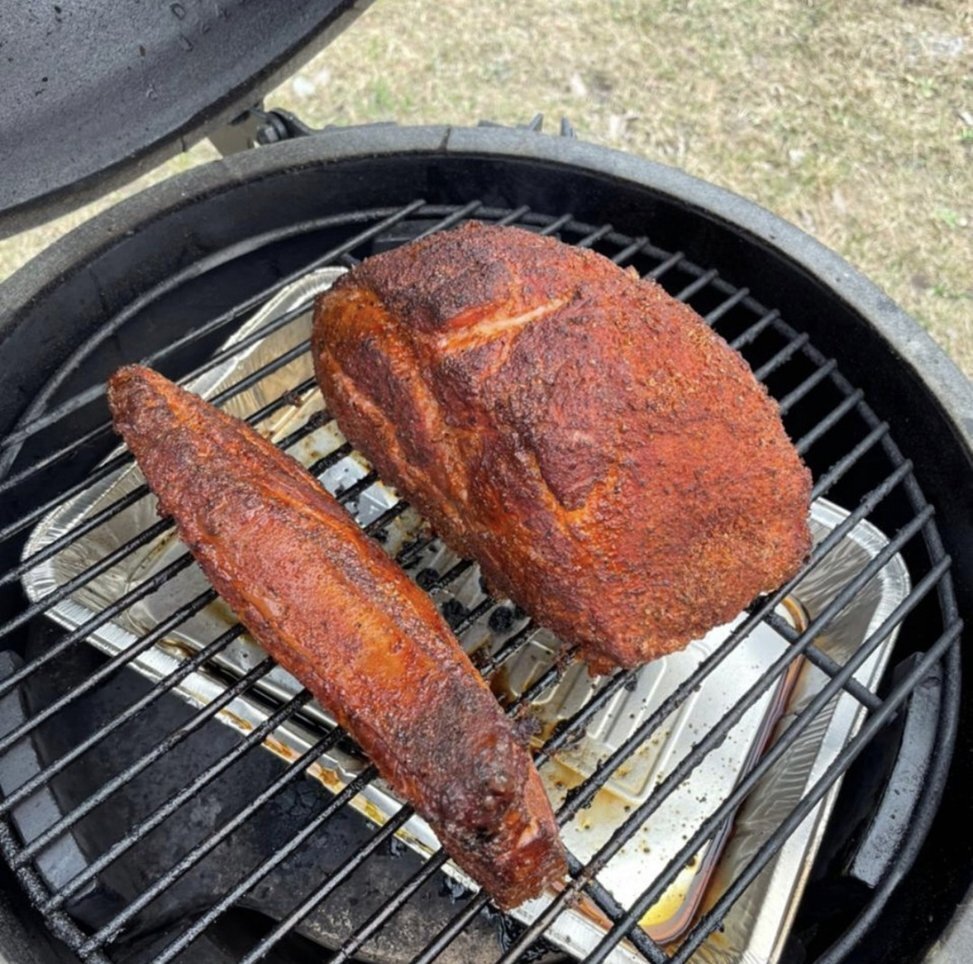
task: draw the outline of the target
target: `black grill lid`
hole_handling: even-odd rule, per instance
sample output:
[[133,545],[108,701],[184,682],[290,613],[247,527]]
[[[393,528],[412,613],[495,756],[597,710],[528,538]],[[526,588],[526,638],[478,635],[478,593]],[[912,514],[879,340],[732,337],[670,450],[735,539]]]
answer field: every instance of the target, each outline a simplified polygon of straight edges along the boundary
[[8,236],[76,207],[133,178],[233,118],[319,50],[364,8],[371,0],[278,0],[272,4],[242,0],[148,0],[120,3],[110,0],[30,0],[0,6],[0,156],[4,173],[0,181],[0,237]]

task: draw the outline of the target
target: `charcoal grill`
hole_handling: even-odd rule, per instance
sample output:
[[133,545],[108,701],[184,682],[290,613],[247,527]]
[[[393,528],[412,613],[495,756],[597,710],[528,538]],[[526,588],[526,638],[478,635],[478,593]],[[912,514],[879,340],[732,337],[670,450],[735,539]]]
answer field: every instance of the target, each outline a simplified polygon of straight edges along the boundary
[[[750,203],[669,169],[532,129],[382,127],[327,131],[231,156],[142,193],[72,233],[0,287],[3,396],[0,400],[0,641],[0,848],[4,856],[1,950],[16,960],[160,961],[319,960],[325,945],[337,960],[558,960],[565,951],[546,940],[573,897],[584,896],[601,913],[605,930],[589,960],[604,960],[619,941],[648,962],[685,961],[705,942],[719,944],[721,926],[761,872],[839,782],[841,786],[780,960],[963,962],[973,950],[961,904],[973,876],[973,856],[960,777],[969,762],[971,723],[959,644],[973,605],[970,481],[973,404],[969,385],[907,317],[837,257]],[[225,341],[291,281],[323,266],[348,266],[373,253],[469,219],[518,225],[596,250],[658,281],[697,310],[743,355],[780,404],[786,427],[814,473],[815,492],[851,512],[808,562],[818,566],[856,524],[867,520],[889,539],[879,554],[840,586],[803,632],[784,625],[774,607],[789,589],[754,603],[726,646],[677,689],[666,710],[688,697],[753,625],[769,624],[828,681],[824,697],[786,730],[747,778],[690,831],[681,855],[634,906],[620,906],[597,879],[602,864],[738,721],[742,706],[694,749],[674,776],[629,815],[616,841],[590,861],[572,860],[570,885],[528,926],[494,912],[485,898],[442,876],[443,855],[418,856],[398,842],[407,809],[376,827],[351,809],[349,800],[375,778],[366,761],[350,786],[329,790],[303,775],[323,751],[356,749],[312,713],[306,692],[276,699],[261,686],[268,663],[234,676],[219,657],[242,633],[233,623],[201,649],[187,649],[163,678],[149,681],[130,667],[211,599],[162,612],[132,647],[109,657],[84,641],[179,576],[179,561],[128,587],[76,629],[59,627],[45,614],[164,530],[165,521],[148,526],[65,586],[31,602],[21,588],[24,576],[145,495],[141,491],[22,559],[28,537],[50,512],[126,466],[106,422],[104,379],[120,364],[139,359],[182,381],[204,376],[270,334],[266,327],[228,348]],[[840,694],[867,710],[864,725],[712,898],[678,942],[660,946],[639,925],[643,912],[775,763],[775,755],[821,719],[825,698]],[[823,643],[844,608],[896,556],[905,562],[912,586],[852,658],[836,663]],[[559,818],[568,822],[664,719],[657,712],[560,807]],[[596,712],[632,679],[623,672],[589,698],[537,751],[542,763],[570,744]],[[458,633],[483,620],[507,625],[508,607],[484,597],[474,607],[446,606]],[[302,344],[221,390],[215,401],[226,404],[307,350]],[[307,750],[283,762],[261,748],[296,720],[311,734]],[[223,695],[191,705],[172,694],[197,669],[223,682]],[[263,706],[263,721],[234,732],[215,718],[242,694]],[[869,652],[894,637],[892,664],[879,685],[863,685],[856,671]],[[306,383],[294,383],[250,416],[256,425],[293,405]],[[440,571],[412,572],[434,593],[469,575],[462,561]],[[494,677],[530,635],[526,627],[481,666]],[[541,675],[514,707],[556,684],[556,665]],[[341,493],[355,502],[376,482],[367,472]],[[368,524],[379,535],[405,510],[396,504]],[[348,453],[341,445],[314,459],[323,474]],[[318,416],[280,442],[291,446],[321,427]],[[421,539],[402,550],[406,566],[422,551]],[[298,316],[294,309],[271,323],[279,331]]]

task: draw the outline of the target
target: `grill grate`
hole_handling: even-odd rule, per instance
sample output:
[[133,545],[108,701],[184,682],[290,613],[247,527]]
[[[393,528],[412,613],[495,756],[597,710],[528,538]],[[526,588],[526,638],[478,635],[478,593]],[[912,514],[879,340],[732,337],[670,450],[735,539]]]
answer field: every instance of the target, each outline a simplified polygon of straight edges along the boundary
[[[59,504],[132,462],[125,452],[73,480],[72,460],[96,442],[112,442],[107,421],[40,456],[23,457],[22,449],[79,412],[104,411],[102,382],[53,404],[67,377],[151,305],[213,269],[291,238],[326,231],[342,238],[306,268],[170,341],[141,361],[163,368],[187,350],[230,332],[299,275],[324,265],[353,264],[377,247],[449,227],[469,217],[525,226],[598,251],[657,280],[695,307],[749,362],[778,400],[788,429],[815,474],[814,498],[835,492],[852,513],[816,547],[804,571],[776,593],[755,603],[727,643],[710,655],[562,805],[557,815],[562,827],[584,808],[619,767],[762,620],[784,634],[791,646],[720,723],[704,737],[587,864],[572,857],[570,883],[500,956],[503,963],[521,959],[577,894],[584,892],[613,924],[590,960],[602,960],[625,938],[653,964],[688,960],[783,843],[958,639],[960,629],[949,570],[933,517],[909,463],[856,388],[778,313],[682,253],[660,250],[647,239],[622,236],[609,225],[581,225],[571,217],[489,208],[476,201],[460,206],[427,205],[420,199],[406,206],[337,214],[253,238],[243,249],[220,250],[183,269],[115,315],[76,351],[11,434],[0,441],[0,495],[26,492],[39,480],[64,475],[59,494],[2,523],[0,543],[18,547],[34,524]],[[275,707],[267,720],[130,827],[71,879],[53,888],[39,871],[38,858],[73,827],[198,730],[239,693],[249,692],[272,668],[266,659],[147,751],[27,844],[20,839],[10,815],[88,752],[123,737],[127,725],[200,666],[220,672],[213,659],[244,631],[236,624],[19,786],[0,802],[0,850],[55,933],[85,961],[108,961],[113,943],[147,906],[240,829],[317,758],[344,738],[337,730],[326,733],[236,812],[92,933],[81,927],[65,910],[90,882],[244,757],[310,700],[307,692]],[[684,866],[838,692],[848,693],[871,711],[865,725],[677,947],[662,948],[639,927],[639,921]],[[624,908],[594,879],[597,872],[800,654],[829,676],[828,683],[705,822],[695,829],[668,868],[630,908]],[[773,609],[862,519],[875,518],[889,533],[889,543],[800,633],[782,624]],[[843,666],[814,643],[847,604],[897,552],[906,556],[915,584],[908,596]],[[119,670],[216,598],[209,590],[174,611],[120,653],[0,737],[0,759],[31,734],[58,721],[80,698],[115,678]],[[276,854],[251,870],[152,959],[174,960],[244,895],[290,857],[377,775],[370,766],[314,816]],[[172,579],[192,562],[186,553],[48,646],[0,682],[0,699],[47,672],[75,644]],[[405,806],[262,937],[242,960],[259,961],[391,838],[413,812]],[[853,679],[853,674],[917,607],[923,607],[922,658],[889,692],[875,692]],[[172,526],[160,520],[48,595],[22,608],[0,625],[0,641],[40,622],[47,610]],[[433,878],[446,859],[441,850],[424,861],[420,869],[344,940],[333,961],[349,960]],[[622,671],[552,733],[536,756],[539,765],[570,741],[635,675]],[[0,586],[7,585],[146,495],[144,485],[0,576]],[[488,903],[484,895],[467,896],[451,921],[433,935],[417,961],[431,961],[455,940]],[[178,373],[183,381],[199,376],[295,319],[304,308],[288,311],[245,339]],[[304,342],[216,396],[221,405],[308,349]],[[531,633],[529,623],[480,667],[489,676],[515,654]],[[304,381],[250,417],[258,426],[312,384]],[[552,666],[509,708],[512,713],[556,681],[558,669]],[[320,459],[311,469],[319,475],[351,451],[346,445]],[[314,419],[278,444],[288,449],[320,426]],[[367,526],[376,534],[405,509],[400,503]],[[491,609],[488,599],[454,626],[459,633]],[[349,503],[376,480],[370,473],[340,496]],[[461,562],[428,588],[446,587],[469,569]],[[404,549],[398,559],[404,566],[417,559],[428,539]]]

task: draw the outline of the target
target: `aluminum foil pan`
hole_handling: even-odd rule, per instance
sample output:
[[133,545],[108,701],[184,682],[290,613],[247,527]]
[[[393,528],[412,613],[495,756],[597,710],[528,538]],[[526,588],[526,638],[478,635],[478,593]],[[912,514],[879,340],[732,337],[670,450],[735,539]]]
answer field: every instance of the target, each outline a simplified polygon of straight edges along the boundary
[[[711,903],[851,738],[862,721],[865,709],[849,695],[838,695],[769,773],[737,814],[702,848],[641,922],[659,941],[675,941],[701,907]],[[827,681],[821,672],[802,662],[750,708],[720,747],[714,749],[600,872],[597,878],[623,906],[631,905],[758,758],[768,741]],[[572,854],[586,862],[634,808],[644,802],[706,731],[719,720],[788,646],[778,633],[761,624],[736,648],[721,666],[613,774],[588,807],[561,829]],[[836,793],[835,786],[733,908],[723,926],[693,957],[704,964],[770,964],[777,961]],[[294,348],[296,357],[225,402],[224,409],[243,418],[292,390],[313,375],[309,353],[298,350],[310,335],[310,300],[344,271],[330,268],[314,272],[281,292],[227,341],[228,348],[293,309],[309,309],[196,379],[189,387],[208,398],[241,381]],[[555,807],[634,731],[732,630],[733,622],[640,671],[634,688],[618,691],[591,721],[582,739],[555,754],[539,771]],[[157,521],[154,496],[147,495],[23,575],[25,591],[36,602]],[[48,610],[51,618],[71,630],[186,552],[171,530],[130,555]],[[886,544],[881,532],[863,521],[805,578],[782,612],[797,626],[814,614]],[[896,555],[840,615],[816,645],[842,663],[909,591],[908,574]],[[200,571],[193,565],[87,637],[94,646],[111,655],[127,650],[180,606],[209,588]],[[131,666],[151,679],[163,678],[237,621],[218,599],[133,658]],[[288,450],[308,466],[345,444],[339,429],[323,417],[320,393],[313,389],[297,394],[256,428],[277,443],[315,417],[320,425]],[[24,549],[27,557],[145,483],[133,465],[91,486],[40,521]],[[424,545],[422,520],[408,508],[380,532],[379,539],[392,555],[408,550],[407,572],[421,583],[461,562],[437,540]],[[213,667],[190,674],[173,690],[194,705],[205,706],[265,657],[261,648],[242,635],[213,659]],[[571,666],[528,706],[541,738],[583,706],[605,682],[592,680],[581,665]],[[522,694],[554,662],[558,642],[545,630],[536,630],[490,680],[501,703]],[[276,668],[245,695],[230,702],[217,717],[244,733],[270,716],[269,707],[302,691],[298,681]],[[583,957],[605,935],[604,919],[583,901],[558,916],[545,937],[572,954]],[[286,759],[295,759],[333,722],[325,710],[311,703],[304,713],[278,728],[266,747]],[[492,653],[527,624],[508,604],[500,620],[488,609],[462,633],[461,644],[475,657]],[[360,757],[334,748],[308,770],[334,793],[343,789],[366,766]],[[438,604],[464,613],[486,599],[475,565],[432,595]],[[385,823],[402,805],[380,779],[356,795],[350,804],[375,823]],[[393,490],[378,481],[364,488],[348,507],[365,526],[398,502]],[[345,491],[368,474],[369,465],[353,452],[328,468],[319,478],[331,492]],[[439,847],[429,825],[414,815],[397,833],[410,847],[426,855]],[[812,507],[811,526],[819,541],[848,514],[821,500]],[[895,637],[889,637],[861,667],[855,677],[867,687],[877,684]],[[550,900],[542,896],[512,912],[523,922],[533,921]],[[644,960],[623,942],[610,958],[620,962]],[[449,862],[443,870],[470,888],[476,886]]]

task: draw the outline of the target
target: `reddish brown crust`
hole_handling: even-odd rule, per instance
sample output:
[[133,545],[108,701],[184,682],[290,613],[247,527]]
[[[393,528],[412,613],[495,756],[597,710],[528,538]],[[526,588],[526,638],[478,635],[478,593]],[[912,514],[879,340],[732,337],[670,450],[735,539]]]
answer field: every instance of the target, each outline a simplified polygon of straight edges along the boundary
[[341,506],[296,463],[247,427],[149,370],[133,366],[116,372],[109,384],[109,399],[115,423],[159,499],[160,510],[174,517],[178,531],[221,596],[277,662],[293,673],[356,739],[391,785],[427,819],[451,856],[504,907],[516,906],[565,874],[565,862],[551,808],[527,751],[518,743],[512,725],[428,598],[354,523]]
[[366,260],[318,299],[312,347],[319,383],[346,436],[425,514],[447,542],[480,563],[487,581],[569,642],[580,644],[594,670],[635,665],[677,649],[735,614],[759,593],[773,589],[795,572],[809,550],[808,510],[811,478],[784,432],[774,403],[746,365],[691,309],[598,255],[520,230],[470,224]]

